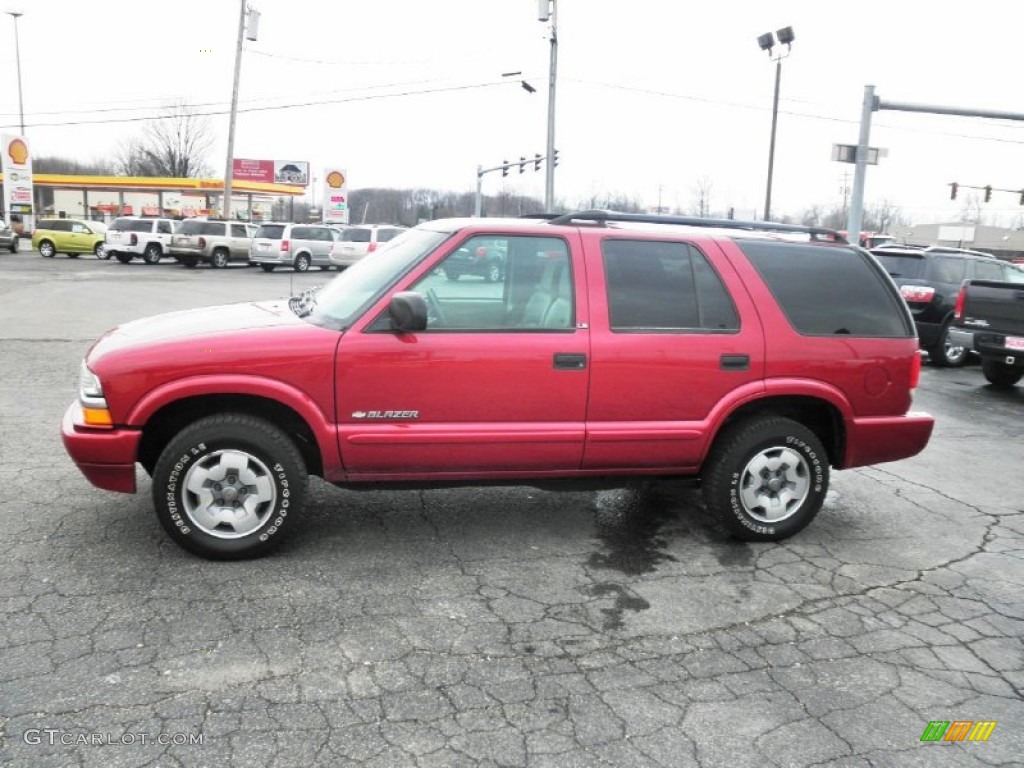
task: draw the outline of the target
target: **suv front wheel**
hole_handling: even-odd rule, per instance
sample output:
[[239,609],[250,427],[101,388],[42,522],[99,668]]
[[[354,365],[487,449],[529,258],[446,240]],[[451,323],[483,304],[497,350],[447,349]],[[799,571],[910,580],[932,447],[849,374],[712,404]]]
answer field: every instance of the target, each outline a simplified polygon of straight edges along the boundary
[[823,445],[814,433],[796,421],[778,416],[738,422],[722,434],[708,459],[704,477],[703,492],[707,507],[734,537],[751,541],[775,541],[789,537],[806,527],[819,512],[826,496],[829,480],[829,464]]
[[262,556],[277,548],[294,527],[301,512],[308,483],[307,467],[293,441],[282,431],[268,421],[241,413],[228,413],[203,418],[186,427],[171,440],[160,455],[153,473],[152,493],[159,521],[171,537],[184,548],[207,559],[228,560]]

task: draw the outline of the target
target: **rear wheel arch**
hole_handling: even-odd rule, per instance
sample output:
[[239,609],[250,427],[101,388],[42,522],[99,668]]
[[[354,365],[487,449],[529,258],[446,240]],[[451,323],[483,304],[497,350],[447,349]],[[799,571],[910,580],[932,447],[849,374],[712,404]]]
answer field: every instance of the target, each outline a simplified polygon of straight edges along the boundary
[[845,448],[845,426],[841,412],[834,405],[823,399],[806,396],[772,396],[747,403],[735,409],[720,423],[705,455],[710,456],[723,437],[733,430],[738,423],[776,417],[786,418],[801,424],[814,433],[824,446],[831,465],[841,469]]
[[139,443],[137,459],[150,476],[162,451],[175,436],[191,424],[206,417],[226,413],[246,414],[266,420],[280,429],[292,439],[302,456],[309,474],[323,476],[323,460],[320,448],[313,429],[299,413],[287,405],[269,398],[249,395],[217,394],[182,398],[165,405],[150,416],[142,430],[142,438]]

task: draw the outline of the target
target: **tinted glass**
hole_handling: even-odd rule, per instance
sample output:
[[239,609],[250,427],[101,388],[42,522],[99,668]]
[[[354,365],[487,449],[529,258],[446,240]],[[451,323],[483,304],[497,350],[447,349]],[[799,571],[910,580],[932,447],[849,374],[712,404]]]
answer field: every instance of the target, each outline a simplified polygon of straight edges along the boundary
[[932,259],[928,272],[928,278],[936,282],[945,283],[959,284],[966,278],[966,259],[957,257],[937,256]]
[[737,330],[739,325],[735,308],[720,279],[701,252],[685,243],[607,239],[602,244],[608,291],[610,323],[612,331],[710,330]]
[[291,238],[298,240],[306,240],[315,239],[314,230],[309,227],[295,226],[291,232]]
[[173,224],[169,221],[164,221],[162,220],[157,222],[157,232],[161,234],[173,234]]
[[200,220],[189,220],[184,222],[179,230],[181,234],[190,235],[200,235],[223,236],[225,232],[225,224],[222,222],[215,222]]
[[113,221],[108,229],[111,231],[141,232],[150,232],[152,229],[152,222],[148,220],[133,219],[127,218],[121,218]]
[[237,237],[244,238],[248,237],[248,233],[245,225],[241,224],[231,224],[231,237]]
[[394,238],[401,231],[396,229],[379,229],[377,236],[378,242],[387,242]]
[[37,224],[37,228],[54,231],[70,231],[70,222],[63,220],[51,220],[47,221],[42,221]]
[[843,335],[883,337],[906,337],[915,334],[905,305],[893,286],[867,254],[845,247],[775,242],[736,240],[738,244],[764,279],[792,326],[801,334],[817,336]]
[[898,255],[873,252],[874,256],[891,276],[897,278],[921,278],[924,273],[925,259],[920,256],[912,255]]
[[259,227],[256,233],[256,237],[259,238],[274,240],[281,240],[286,226],[282,224],[264,224]]
[[1003,266],[997,262],[987,262],[978,260],[974,262],[974,278],[979,279],[1001,281],[1004,279],[1004,273]]
[[341,238],[343,241],[352,242],[358,242],[369,243],[371,239],[372,230],[364,228],[351,228],[344,231]]
[[1005,266],[1005,280],[1010,282],[1019,283],[1024,283],[1024,270],[1009,266]]

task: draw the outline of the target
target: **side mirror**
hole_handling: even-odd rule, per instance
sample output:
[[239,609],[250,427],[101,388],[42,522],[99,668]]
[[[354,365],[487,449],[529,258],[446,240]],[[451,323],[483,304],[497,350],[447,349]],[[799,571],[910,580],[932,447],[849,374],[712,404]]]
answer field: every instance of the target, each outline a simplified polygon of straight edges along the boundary
[[425,330],[427,326],[427,304],[423,295],[415,291],[398,292],[392,297],[389,306],[392,328],[400,332],[412,332]]

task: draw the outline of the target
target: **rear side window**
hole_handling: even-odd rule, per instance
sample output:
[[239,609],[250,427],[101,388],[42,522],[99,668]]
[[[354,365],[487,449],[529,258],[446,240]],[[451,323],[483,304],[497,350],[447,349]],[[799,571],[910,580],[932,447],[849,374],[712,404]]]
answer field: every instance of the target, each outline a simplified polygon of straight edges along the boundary
[[371,230],[363,228],[351,228],[343,231],[341,240],[349,242],[358,242],[367,243],[371,242]]
[[962,258],[938,256],[932,259],[929,272],[929,279],[936,282],[956,284],[960,284],[966,277],[966,260]]
[[766,283],[793,327],[801,334],[812,336],[847,335],[873,337],[908,337],[915,333],[902,299],[868,255],[853,249],[841,247],[761,241],[736,241]]
[[974,264],[974,278],[981,279],[999,281],[1003,280],[1004,272],[1001,264],[994,262],[990,263],[978,260]]
[[736,310],[721,280],[701,252],[686,243],[642,240],[606,239],[602,246],[606,274],[611,330],[618,332],[640,332],[689,330],[712,331],[735,331],[740,327]]
[[400,230],[394,229],[379,229],[377,235],[378,242],[388,242],[401,232]]
[[292,229],[291,238],[298,240],[312,240],[316,239],[315,234],[315,230],[309,227],[305,227],[297,226]]
[[248,238],[248,231],[244,224],[236,224],[232,223],[231,226],[231,236],[238,238]]
[[37,228],[53,231],[71,231],[70,222],[65,220],[52,220],[46,221],[39,222]]
[[157,232],[161,234],[173,234],[173,225],[171,221],[162,220],[157,222]]
[[202,220],[190,220],[183,222],[180,231],[181,234],[190,235],[198,235],[221,236],[225,235],[225,226],[223,222],[214,222]]
[[255,236],[259,238],[274,240],[281,240],[286,226],[282,224],[262,224],[258,229]]

